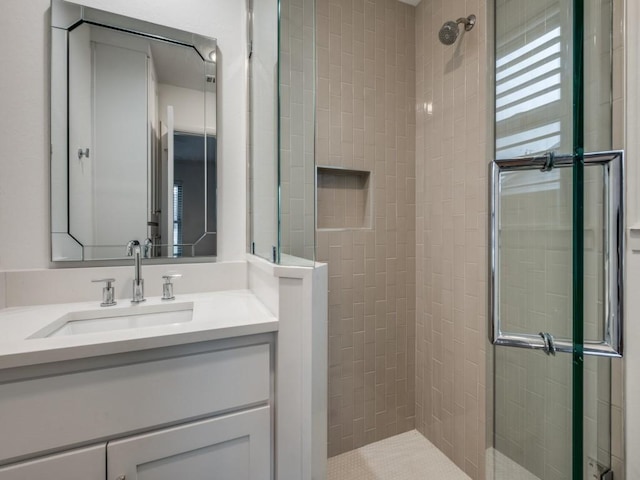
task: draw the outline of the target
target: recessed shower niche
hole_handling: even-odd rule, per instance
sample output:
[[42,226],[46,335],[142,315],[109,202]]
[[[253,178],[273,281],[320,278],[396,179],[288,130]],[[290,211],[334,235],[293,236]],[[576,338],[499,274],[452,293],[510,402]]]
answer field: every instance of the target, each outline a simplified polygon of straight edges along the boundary
[[360,229],[371,228],[371,222],[373,206],[373,199],[371,193],[371,171],[357,170],[323,166],[317,166],[317,229]]

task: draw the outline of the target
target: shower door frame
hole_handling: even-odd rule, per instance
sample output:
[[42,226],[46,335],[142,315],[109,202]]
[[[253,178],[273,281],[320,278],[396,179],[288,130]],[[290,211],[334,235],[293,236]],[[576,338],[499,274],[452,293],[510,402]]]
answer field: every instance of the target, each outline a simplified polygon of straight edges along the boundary
[[[625,236],[624,223],[624,151],[610,151],[584,154],[584,167],[597,166],[604,168],[606,209],[604,213],[606,232],[604,246],[605,255],[604,269],[604,310],[605,316],[602,340],[584,340],[583,345],[583,354],[588,355],[619,358],[623,355],[623,296]],[[489,246],[490,250],[490,281],[489,290],[490,340],[493,345],[524,348],[566,353],[574,353],[574,340],[565,338],[545,338],[544,332],[528,334],[503,332],[500,315],[500,259],[497,251],[499,244],[500,192],[500,173],[504,171],[549,171],[553,168],[571,168],[574,164],[574,156],[555,156],[551,153],[543,156],[521,157],[510,159],[497,159],[491,163],[490,232]]]

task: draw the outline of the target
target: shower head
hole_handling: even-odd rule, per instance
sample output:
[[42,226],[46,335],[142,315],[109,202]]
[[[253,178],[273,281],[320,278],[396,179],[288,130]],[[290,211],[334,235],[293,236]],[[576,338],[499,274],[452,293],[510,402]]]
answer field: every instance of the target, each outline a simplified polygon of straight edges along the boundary
[[462,17],[455,21],[447,21],[442,27],[439,32],[438,36],[440,41],[445,45],[452,45],[456,40],[459,34],[458,24],[464,24],[465,31],[470,31],[476,23],[476,15],[470,15],[466,18]]
[[447,45],[452,45],[456,40],[459,33],[458,27],[458,23],[451,21],[447,21],[442,27],[439,32],[439,39],[442,44]]

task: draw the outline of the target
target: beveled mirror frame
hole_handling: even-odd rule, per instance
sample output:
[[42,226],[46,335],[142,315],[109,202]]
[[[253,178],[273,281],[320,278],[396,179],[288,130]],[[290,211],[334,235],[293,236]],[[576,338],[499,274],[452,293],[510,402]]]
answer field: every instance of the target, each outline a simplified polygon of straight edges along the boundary
[[[189,32],[87,7],[62,0],[51,0],[51,109],[50,113],[51,155],[50,173],[51,257],[52,262],[85,262],[83,247],[69,232],[69,203],[68,128],[69,122],[68,99],[68,30],[80,23],[88,23],[192,48],[202,57],[208,75],[216,75],[215,57],[211,60],[208,53],[217,51],[216,39]],[[190,260],[198,257],[184,257],[180,258],[165,256],[154,258],[162,263],[170,263]],[[217,231],[205,231],[203,235],[217,235]],[[110,260],[122,260],[109,258],[95,261]],[[203,258],[216,259],[208,256]]]

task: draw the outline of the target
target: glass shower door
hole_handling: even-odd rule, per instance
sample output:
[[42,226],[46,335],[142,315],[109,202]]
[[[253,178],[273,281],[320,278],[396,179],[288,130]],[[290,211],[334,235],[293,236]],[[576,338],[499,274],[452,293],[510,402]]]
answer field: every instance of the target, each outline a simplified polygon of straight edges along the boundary
[[[582,235],[575,235],[575,161],[572,156],[556,157],[552,155],[495,160],[492,170],[492,318],[494,322],[490,338],[495,345],[493,382],[494,406],[492,449],[488,458],[489,479],[543,479],[600,478],[592,472],[605,471],[610,464],[609,369],[607,356],[619,356],[621,349],[621,271],[620,259],[622,235],[622,152],[585,154],[582,185],[585,194]],[[583,312],[575,316],[575,253],[579,253],[585,269],[581,275],[584,292]],[[583,340],[575,342],[575,318],[583,322]],[[584,240],[576,246],[576,237]]]
[[611,0],[499,0],[495,2],[495,158],[492,165],[491,308],[493,350],[489,420],[488,479],[551,479],[578,480],[603,478],[611,460],[611,356],[621,355],[621,321],[622,183],[622,152],[588,153],[611,150]]
[[[534,344],[538,334],[541,345],[547,345],[539,332],[571,338],[572,324],[572,198],[572,179],[570,170],[559,170],[543,173],[531,170],[498,173],[499,187],[501,191],[500,212],[496,214],[499,234],[496,254],[500,283],[496,286],[497,314],[502,321],[495,341],[507,344]],[[537,351],[511,348],[495,348],[494,399],[495,404],[494,435],[493,471],[496,479],[572,478],[572,357],[568,355],[545,355]],[[508,332],[510,338],[505,341],[503,332]]]

